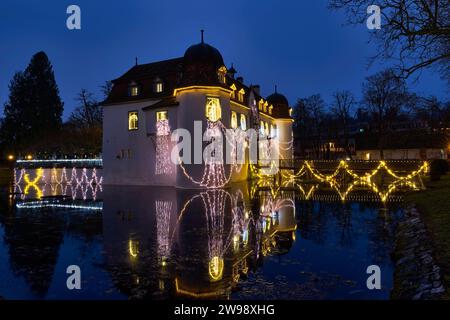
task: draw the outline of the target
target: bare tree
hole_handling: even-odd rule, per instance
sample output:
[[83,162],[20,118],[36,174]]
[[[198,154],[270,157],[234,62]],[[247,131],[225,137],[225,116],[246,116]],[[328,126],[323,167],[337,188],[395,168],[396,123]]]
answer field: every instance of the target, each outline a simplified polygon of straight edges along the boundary
[[105,100],[108,97],[112,90],[113,86],[113,85],[112,81],[107,81],[101,86],[100,87],[100,88]]
[[295,122],[294,133],[299,141],[300,139],[300,145],[304,147],[307,143],[312,148],[316,158],[321,157],[321,149],[323,132],[324,114],[325,103],[319,93],[311,96],[304,98],[298,100],[296,105],[294,108],[294,116]]
[[331,107],[331,111],[338,121],[338,125],[343,134],[344,142],[344,148],[346,152],[348,157],[351,157],[351,151],[349,145],[349,136],[348,129],[352,111],[355,104],[355,99],[352,93],[347,90],[342,91],[338,91],[333,94],[333,101]]
[[389,134],[390,123],[396,118],[404,105],[407,103],[409,97],[404,80],[396,76],[394,72],[390,69],[389,69],[368,77],[363,85],[363,100],[362,102],[372,118],[374,125],[375,123],[378,142],[378,146],[380,151],[380,158],[384,159],[382,139],[385,134]]
[[341,9],[346,11],[349,23],[354,24],[364,23],[368,17],[367,12],[368,5],[377,4],[381,7],[382,25],[381,29],[372,34],[380,49],[378,53],[373,59],[380,58],[393,58],[398,61],[398,74],[406,78],[419,71],[429,67],[435,67],[440,70],[442,77],[450,81],[450,0],[380,0],[375,3],[371,0],[330,0],[329,7],[333,9]]
[[69,119],[69,123],[81,127],[86,127],[88,128],[101,125],[102,121],[102,112],[99,103],[93,98],[93,94],[84,89],[83,88],[75,99],[81,104],[74,110]]

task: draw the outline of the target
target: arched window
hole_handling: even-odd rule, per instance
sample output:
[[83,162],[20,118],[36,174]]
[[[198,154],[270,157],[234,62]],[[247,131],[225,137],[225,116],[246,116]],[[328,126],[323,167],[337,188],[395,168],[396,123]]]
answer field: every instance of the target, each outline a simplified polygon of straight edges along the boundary
[[246,115],[242,114],[240,116],[240,125],[241,129],[245,131],[246,129],[247,131],[247,126]]
[[271,125],[271,129],[269,130],[271,130],[270,134],[271,132],[271,137],[274,138],[275,138],[277,134],[276,133],[276,126],[272,124]]
[[210,121],[215,122],[221,119],[221,107],[219,98],[211,97],[207,97],[205,112],[206,118]]
[[128,112],[128,130],[138,130],[138,112],[136,111],[132,111]]
[[231,111],[231,128],[236,129],[238,125],[237,120],[237,113],[235,111]]
[[260,131],[261,135],[264,135],[265,133],[265,126],[263,121],[260,121]]

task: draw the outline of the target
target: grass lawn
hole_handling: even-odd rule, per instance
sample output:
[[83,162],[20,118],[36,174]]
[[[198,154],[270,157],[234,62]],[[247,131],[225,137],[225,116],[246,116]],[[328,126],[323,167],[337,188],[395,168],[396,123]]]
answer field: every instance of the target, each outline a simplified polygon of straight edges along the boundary
[[427,176],[425,183],[428,190],[408,194],[405,198],[407,203],[414,203],[422,214],[423,219],[431,235],[436,252],[438,265],[443,269],[444,281],[447,291],[446,298],[450,300],[450,175],[448,172],[447,175],[443,176],[440,181],[430,181]]

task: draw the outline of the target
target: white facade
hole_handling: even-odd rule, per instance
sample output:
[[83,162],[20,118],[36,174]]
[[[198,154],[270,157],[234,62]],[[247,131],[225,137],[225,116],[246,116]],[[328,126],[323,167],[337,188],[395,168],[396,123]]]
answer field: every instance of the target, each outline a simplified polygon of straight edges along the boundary
[[[277,140],[279,145],[279,159],[287,159],[292,157],[292,121],[288,109],[287,100],[277,92],[272,97],[276,97],[272,106],[270,97],[266,99],[259,97],[259,91],[244,85],[232,76],[219,73],[219,84],[203,85],[183,85],[179,80],[171,86],[168,79],[164,85],[165,92],[161,92],[164,78],[155,72],[165,72],[164,63],[173,69],[175,62],[184,63],[184,74],[192,71],[192,65],[186,66],[188,60],[191,65],[194,53],[188,53],[181,59],[134,67],[122,77],[114,81],[113,93],[103,106],[103,169],[104,184],[121,185],[175,186],[181,188],[199,188],[222,187],[234,182],[247,180],[250,176],[249,151],[246,149],[246,163],[242,165],[225,165],[213,168],[200,158],[201,164],[193,164],[198,154],[194,155],[194,139],[201,139],[209,124],[214,123],[223,129],[232,127],[232,113],[237,119],[237,126],[246,130],[252,128],[264,134],[263,141],[270,135],[272,141]],[[171,141],[172,132],[177,129],[186,129],[191,135],[191,164],[175,164],[170,157],[178,141]],[[211,120],[207,118],[207,103],[211,97],[220,101],[220,118]],[[193,47],[193,51],[213,48],[202,43]],[[194,124],[197,120],[202,122],[202,129],[197,133]],[[205,68],[201,59],[194,67],[202,70]],[[219,52],[213,51],[214,59],[222,60]],[[127,90],[130,97],[124,96],[125,85],[132,86]],[[217,72],[228,71],[224,66],[220,66]],[[153,79],[157,79],[157,84],[149,85]],[[203,150],[209,142],[202,142]],[[142,97],[135,97],[139,92],[143,93]],[[155,91],[150,94],[151,86]],[[239,141],[241,148],[244,141]]]

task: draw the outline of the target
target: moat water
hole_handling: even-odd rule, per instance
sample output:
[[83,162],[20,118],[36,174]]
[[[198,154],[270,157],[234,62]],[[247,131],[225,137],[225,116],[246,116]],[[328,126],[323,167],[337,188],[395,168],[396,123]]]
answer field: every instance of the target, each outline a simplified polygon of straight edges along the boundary
[[[3,186],[0,193],[0,296],[6,299],[184,299],[210,298],[231,299],[388,299],[393,283],[393,265],[390,257],[393,247],[393,229],[402,213],[402,201],[377,201],[371,190],[357,192],[346,201],[339,200],[334,191],[319,186],[299,185],[294,188],[268,189],[249,184],[240,184],[224,190],[179,190],[174,188],[110,186],[86,183],[34,185],[28,181],[28,185]],[[81,268],[81,290],[68,290],[66,268],[75,264]],[[368,290],[366,283],[369,276],[366,271],[369,265],[378,265],[381,270],[381,290]]]

